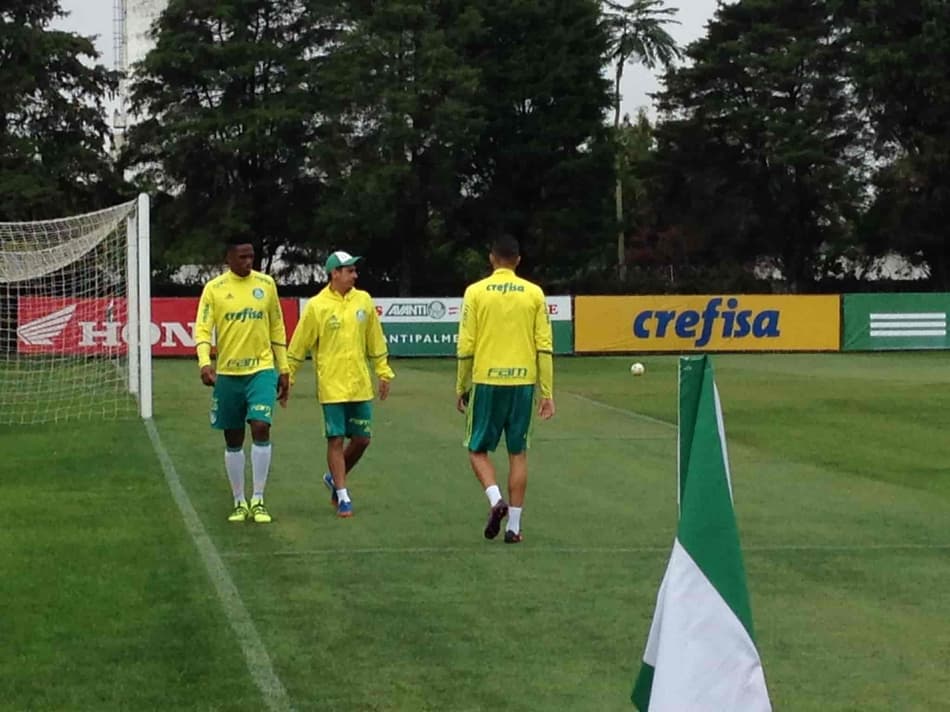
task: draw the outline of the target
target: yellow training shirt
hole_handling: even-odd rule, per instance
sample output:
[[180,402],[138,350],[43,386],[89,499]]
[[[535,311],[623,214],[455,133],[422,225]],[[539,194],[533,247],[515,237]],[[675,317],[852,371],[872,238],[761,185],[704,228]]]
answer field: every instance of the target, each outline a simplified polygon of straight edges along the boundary
[[217,350],[216,372],[225,375],[247,375],[273,368],[276,360],[278,370],[282,373],[288,372],[286,349],[286,333],[275,282],[270,276],[256,271],[242,278],[229,271],[205,284],[199,303],[194,330],[199,367],[211,365],[212,335],[214,331]]
[[376,309],[369,293],[353,288],[343,297],[328,285],[308,302],[295,329],[288,351],[292,383],[298,369],[305,360],[308,353],[312,354],[317,377],[317,396],[320,403],[334,403],[373,400],[374,392],[367,361],[373,362],[377,378],[391,381],[395,375],[388,363],[388,349]]
[[457,394],[468,392],[472,383],[496,385],[529,385],[538,383],[542,397],[551,398],[553,391],[553,359],[552,332],[545,297],[540,287],[516,275],[512,269],[498,268],[492,275],[469,286],[464,294],[457,349],[458,363]]

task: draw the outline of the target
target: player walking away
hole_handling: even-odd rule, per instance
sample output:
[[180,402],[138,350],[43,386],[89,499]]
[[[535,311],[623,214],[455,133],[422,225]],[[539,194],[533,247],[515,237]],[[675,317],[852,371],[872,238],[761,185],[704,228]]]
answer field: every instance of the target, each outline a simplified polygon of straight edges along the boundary
[[322,406],[327,444],[327,471],[323,478],[339,517],[350,517],[353,513],[353,504],[345,482],[347,477],[369,446],[371,439],[373,386],[369,366],[370,362],[378,379],[379,400],[388,398],[391,380],[396,376],[388,363],[388,349],[375,306],[369,293],[355,288],[357,276],[356,264],[361,258],[337,250],[328,257],[325,266],[329,284],[308,302],[295,329],[288,351],[291,384],[308,353],[312,354],[317,377],[317,397]]
[[[503,518],[508,517],[504,541],[509,544],[522,542],[521,517],[527,481],[527,450],[535,384],[540,390],[538,415],[546,420],[554,416],[552,332],[544,294],[540,287],[515,275],[520,259],[519,244],[513,237],[503,236],[494,242],[489,258],[494,271],[492,275],[469,286],[464,295],[457,350],[457,410],[467,414],[466,444],[471,465],[489,500],[490,511],[484,534],[489,540],[498,536]],[[495,450],[504,431],[509,459],[508,502],[503,499],[496,481],[495,469],[488,453]]]
[[[251,518],[256,523],[270,523],[272,519],[264,504],[264,494],[271,462],[270,430],[275,400],[285,403],[289,387],[286,334],[275,281],[270,276],[253,270],[254,248],[247,242],[233,242],[228,245],[226,256],[228,271],[205,284],[199,303],[194,332],[201,379],[204,385],[213,387],[210,417],[212,428],[225,431],[225,466],[234,498],[234,509],[228,520],[241,523]],[[250,426],[252,438],[251,461],[253,495],[249,506],[245,497],[245,423]],[[216,366],[211,361],[212,331],[216,338],[217,353]]]

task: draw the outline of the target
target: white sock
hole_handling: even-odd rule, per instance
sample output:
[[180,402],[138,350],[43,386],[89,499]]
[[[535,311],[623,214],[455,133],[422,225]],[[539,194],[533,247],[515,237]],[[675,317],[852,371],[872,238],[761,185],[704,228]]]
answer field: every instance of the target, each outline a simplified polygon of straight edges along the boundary
[[347,488],[336,489],[337,497],[340,502],[350,502],[350,498],[348,494]]
[[261,443],[253,442],[251,449],[252,470],[254,491],[253,497],[256,499],[263,499],[264,491],[268,477],[272,450],[270,442]]
[[485,489],[485,493],[489,500],[490,506],[494,507],[502,498],[502,496],[499,488],[497,485],[493,485]]
[[244,489],[245,475],[244,471],[245,467],[245,455],[243,449],[233,450],[226,448],[224,457],[226,470],[231,486],[235,504],[245,501]]
[[510,506],[508,511],[507,530],[516,534],[520,532],[520,520],[523,508]]

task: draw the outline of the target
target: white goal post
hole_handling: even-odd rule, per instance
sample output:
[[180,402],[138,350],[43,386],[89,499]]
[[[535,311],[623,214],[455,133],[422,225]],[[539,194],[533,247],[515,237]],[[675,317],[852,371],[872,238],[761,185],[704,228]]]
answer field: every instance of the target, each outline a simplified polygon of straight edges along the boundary
[[134,200],[91,213],[35,222],[0,222],[0,425],[152,416],[151,319],[149,197],[143,194]]

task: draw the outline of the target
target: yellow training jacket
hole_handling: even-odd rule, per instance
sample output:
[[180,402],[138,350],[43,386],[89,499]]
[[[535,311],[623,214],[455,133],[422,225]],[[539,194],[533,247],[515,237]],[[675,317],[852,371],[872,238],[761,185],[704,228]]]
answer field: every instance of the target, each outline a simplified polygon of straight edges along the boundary
[[490,276],[469,286],[464,294],[457,349],[458,365],[456,393],[466,393],[473,383],[496,385],[529,385],[538,383],[542,398],[553,397],[553,354],[552,331],[544,294],[540,287],[516,275],[512,269],[499,268]]
[[278,370],[282,373],[288,372],[286,334],[276,286],[272,277],[254,270],[246,277],[239,277],[229,270],[205,285],[199,302],[194,331],[199,367],[211,365],[212,332],[215,332],[217,352],[216,372],[225,375],[247,375],[273,368],[276,360]]
[[308,302],[302,313],[293,335],[288,352],[292,383],[308,353],[312,353],[317,377],[317,396],[320,403],[332,403],[373,400],[374,392],[367,361],[373,362],[376,375],[382,380],[392,380],[395,375],[388,363],[388,349],[376,309],[369,293],[353,288],[343,297],[328,285]]

